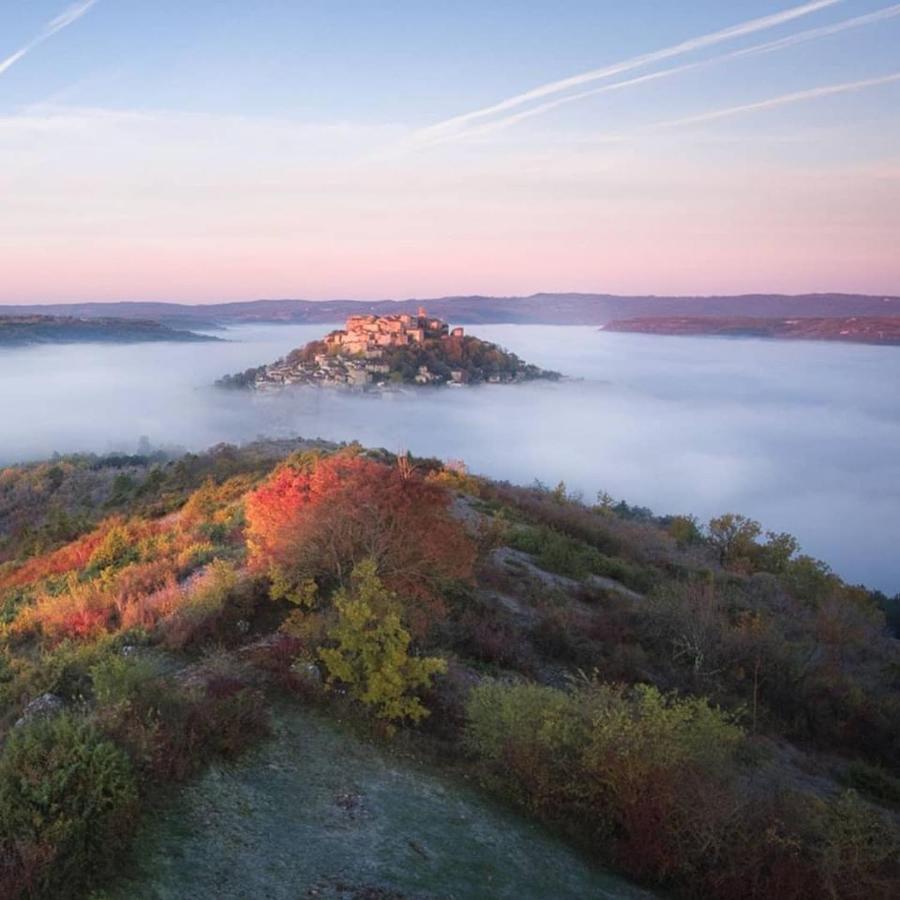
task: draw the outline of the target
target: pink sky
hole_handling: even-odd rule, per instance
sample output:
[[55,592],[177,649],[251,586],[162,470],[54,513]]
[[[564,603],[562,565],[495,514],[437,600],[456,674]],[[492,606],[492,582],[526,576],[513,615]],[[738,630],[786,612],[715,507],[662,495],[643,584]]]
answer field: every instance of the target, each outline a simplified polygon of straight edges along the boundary
[[832,291],[900,294],[900,165],[776,158],[779,136],[758,135],[739,151],[717,131],[582,142],[574,146],[503,138],[468,146],[409,151],[404,129],[294,125],[287,122],[162,113],[137,114],[87,110],[47,110],[0,120],[0,190],[6,212],[0,221],[0,303],[159,299],[199,302],[267,297],[360,298],[568,291],[677,294]]

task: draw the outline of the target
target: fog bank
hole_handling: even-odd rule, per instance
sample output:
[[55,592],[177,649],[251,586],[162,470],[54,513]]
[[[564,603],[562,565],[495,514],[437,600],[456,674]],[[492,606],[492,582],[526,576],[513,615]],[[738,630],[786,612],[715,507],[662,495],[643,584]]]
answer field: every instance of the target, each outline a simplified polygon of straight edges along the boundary
[[473,330],[536,363],[580,379],[564,382],[359,396],[328,390],[295,389],[276,395],[217,391],[209,386],[218,376],[270,361],[326,331],[327,327],[253,325],[226,331],[230,343],[193,345],[178,344],[47,346],[0,351],[0,464],[75,451],[134,450],[143,435],[155,445],[200,449],[220,441],[241,442],[260,436],[298,435],[343,440],[465,461],[473,471],[518,482],[564,482],[590,499],[600,490],[659,512],[691,512],[704,519],[726,510],[757,517],[767,529],[796,533],[806,551],[826,560],[844,577],[892,592],[900,591],[900,353],[896,348],[599,333],[591,327],[483,326]]

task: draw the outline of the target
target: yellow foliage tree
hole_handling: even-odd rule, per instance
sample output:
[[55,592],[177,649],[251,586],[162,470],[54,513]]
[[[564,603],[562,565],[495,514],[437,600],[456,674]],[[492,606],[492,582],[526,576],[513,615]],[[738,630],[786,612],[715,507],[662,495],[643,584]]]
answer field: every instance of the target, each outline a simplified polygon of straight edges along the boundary
[[347,685],[353,697],[373,709],[378,717],[390,721],[409,719],[416,722],[429,714],[414,691],[430,685],[434,675],[446,672],[446,662],[438,658],[418,657],[410,654],[411,636],[403,624],[396,596],[385,588],[378,576],[376,564],[371,558],[359,563],[353,571],[350,590],[342,589],[335,594],[334,603],[339,618],[328,634],[335,646],[319,649],[319,655],[327,670],[329,683],[339,682]]

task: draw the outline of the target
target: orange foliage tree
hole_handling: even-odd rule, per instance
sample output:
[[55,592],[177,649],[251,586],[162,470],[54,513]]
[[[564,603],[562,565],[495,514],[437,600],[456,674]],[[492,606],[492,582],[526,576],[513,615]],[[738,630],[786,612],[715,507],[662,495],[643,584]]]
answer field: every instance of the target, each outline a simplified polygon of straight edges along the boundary
[[423,479],[413,471],[380,463],[350,451],[322,458],[304,459],[280,468],[264,484],[248,495],[246,504],[247,534],[251,565],[268,571],[282,584],[298,588],[313,579],[321,589],[346,585],[355,565],[364,558],[374,559],[382,581],[400,596],[421,602],[409,612],[410,623],[419,632],[441,609],[438,587],[441,580],[471,577],[476,551],[462,524],[449,513],[450,495],[441,485]]

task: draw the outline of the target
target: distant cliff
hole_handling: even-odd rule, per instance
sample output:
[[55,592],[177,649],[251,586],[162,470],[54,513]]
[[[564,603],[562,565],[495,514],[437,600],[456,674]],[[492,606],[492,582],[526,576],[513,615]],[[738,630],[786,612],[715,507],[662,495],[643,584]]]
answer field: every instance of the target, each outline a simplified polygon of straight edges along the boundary
[[613,321],[605,325],[602,330],[606,331],[678,336],[704,336],[753,337],[792,340],[838,341],[871,344],[900,345],[900,316],[870,316],[783,318],[737,317],[698,317],[670,316],[637,318]]
[[18,346],[34,344],[99,342],[116,343],[128,343],[170,341],[183,342],[214,341],[218,338],[183,330],[174,329],[155,321],[117,318],[80,318],[69,316],[24,315],[20,316],[0,316],[0,346]]

